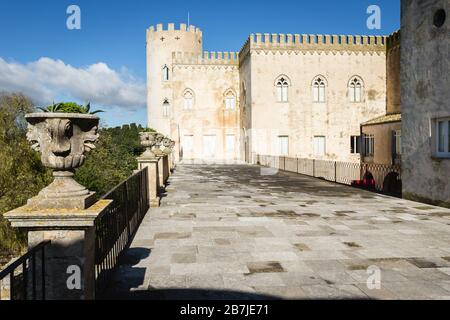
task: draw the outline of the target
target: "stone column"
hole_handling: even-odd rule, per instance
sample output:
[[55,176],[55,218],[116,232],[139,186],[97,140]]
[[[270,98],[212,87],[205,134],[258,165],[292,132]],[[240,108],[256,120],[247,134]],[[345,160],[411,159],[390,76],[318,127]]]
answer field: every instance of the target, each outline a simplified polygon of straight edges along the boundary
[[[20,228],[28,231],[28,245],[30,249],[45,240],[51,240],[50,244],[45,247],[45,287],[47,300],[90,300],[95,299],[95,230],[94,223],[96,219],[103,215],[111,204],[113,200],[102,200],[86,209],[43,209],[27,205],[6,213],[4,217],[10,221],[12,227]],[[36,265],[38,288],[40,287],[41,263],[39,256]]]
[[144,157],[140,157],[138,160],[138,167],[140,171],[146,167],[148,168],[148,188],[150,203],[150,207],[159,207],[160,203],[159,190],[160,192],[159,168],[158,164],[159,162],[157,157],[149,158]]
[[165,187],[164,172],[164,155],[158,155],[158,164],[159,182],[160,188],[164,188]]
[[163,177],[164,185],[166,185],[169,177],[170,175],[169,158],[168,154],[167,154],[162,157],[163,162]]

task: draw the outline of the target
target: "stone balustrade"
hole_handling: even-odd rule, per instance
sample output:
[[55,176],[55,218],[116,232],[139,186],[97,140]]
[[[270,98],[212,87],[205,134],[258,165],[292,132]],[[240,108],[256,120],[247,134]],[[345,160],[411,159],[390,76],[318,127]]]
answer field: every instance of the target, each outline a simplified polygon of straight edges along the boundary
[[138,158],[138,167],[141,169],[148,167],[149,172],[148,177],[148,185],[150,204],[151,207],[158,207],[160,203],[160,195],[164,192],[167,181],[174,168],[173,153],[173,149],[175,145],[175,142],[169,138],[157,132],[141,132],[140,135],[141,143],[146,149],[144,153]]
[[[73,179],[74,169],[79,167],[84,163],[85,153],[95,148],[94,144],[97,140],[99,119],[95,115],[55,113],[47,113],[27,114],[28,128],[27,138],[32,144],[32,148],[40,152],[43,165],[53,170],[54,181],[25,205],[3,215],[11,223],[12,227],[19,228],[28,232],[28,245],[30,249],[43,241],[50,240],[46,248],[44,277],[46,298],[50,300],[89,300],[96,298],[96,267],[102,260],[97,255],[98,239],[109,239],[102,242],[104,254],[109,255],[109,250],[116,252],[115,243],[123,238],[123,234],[113,235],[108,223],[103,222],[123,213],[126,218],[133,214],[131,207],[121,202],[122,196],[97,201],[95,193],[88,190]],[[147,149],[138,159],[139,169],[149,168],[138,176],[143,178],[135,187],[134,194],[140,194],[138,214],[142,218],[149,206],[158,206],[161,194],[174,167],[172,154],[175,143],[157,132],[142,132],[140,136],[141,144]],[[133,238],[128,224],[123,229],[128,231],[128,239]],[[125,187],[125,196],[130,191]],[[119,190],[122,184],[113,190]],[[38,273],[43,270],[32,270]]]

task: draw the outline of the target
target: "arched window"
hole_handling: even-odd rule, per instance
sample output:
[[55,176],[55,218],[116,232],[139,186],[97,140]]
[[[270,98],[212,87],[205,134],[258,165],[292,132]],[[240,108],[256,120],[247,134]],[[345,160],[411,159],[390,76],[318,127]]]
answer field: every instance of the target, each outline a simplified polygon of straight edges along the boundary
[[364,93],[363,88],[364,88],[362,79],[357,76],[355,76],[350,79],[348,86],[349,88],[349,93],[350,101],[353,102],[362,102],[363,100]]
[[194,95],[192,90],[188,89],[187,88],[184,92],[183,97],[183,107],[186,111],[187,110],[193,109],[194,103]]
[[316,102],[325,102],[326,100],[326,81],[325,77],[321,76],[317,76],[313,81],[312,85],[313,95],[313,101]]
[[279,102],[288,102],[288,90],[290,83],[289,79],[285,76],[282,76],[278,77],[275,83],[277,100]]
[[168,117],[169,116],[169,112],[170,104],[168,98],[165,98],[163,102],[163,115],[164,117]]
[[169,81],[169,69],[167,65],[164,65],[163,70],[163,80],[165,81]]
[[233,91],[233,90],[230,89],[226,91],[225,96],[225,109],[228,110],[235,110],[236,108],[236,97]]

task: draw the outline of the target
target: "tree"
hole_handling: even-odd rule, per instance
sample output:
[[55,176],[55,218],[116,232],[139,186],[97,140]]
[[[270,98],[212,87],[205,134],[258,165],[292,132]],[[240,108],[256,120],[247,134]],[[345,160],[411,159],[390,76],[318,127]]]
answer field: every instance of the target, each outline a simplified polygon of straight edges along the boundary
[[26,242],[26,237],[24,233],[12,229],[7,222],[3,218],[3,213],[24,205],[28,199],[34,196],[51,181],[51,172],[41,165],[39,154],[31,149],[26,139],[26,130],[27,126],[24,115],[35,110],[31,100],[20,94],[4,94],[0,93],[0,265],[2,259],[11,255],[16,254],[21,250]]
[[137,156],[144,151],[139,141],[139,133],[143,128],[134,124],[119,127],[100,129],[100,137],[95,148],[91,153],[87,154],[85,164],[76,171],[75,179],[90,190],[95,191],[99,197],[105,194],[117,185],[132,175],[133,171],[137,169]]

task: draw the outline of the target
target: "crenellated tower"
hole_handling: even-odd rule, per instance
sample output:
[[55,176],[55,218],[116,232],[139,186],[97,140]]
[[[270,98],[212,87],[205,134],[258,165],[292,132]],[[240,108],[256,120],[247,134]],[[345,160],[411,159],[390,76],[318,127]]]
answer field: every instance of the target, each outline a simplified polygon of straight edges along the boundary
[[166,27],[161,24],[147,28],[146,43],[147,67],[147,86],[148,122],[149,126],[166,135],[170,135],[171,131],[170,115],[173,109],[173,67],[172,60],[174,52],[179,52],[190,53],[194,55],[202,55],[202,33],[200,29],[191,25],[181,24],[177,30],[174,23],[169,23]]

